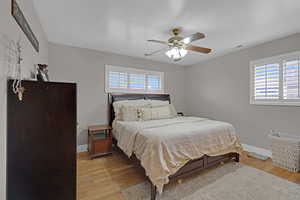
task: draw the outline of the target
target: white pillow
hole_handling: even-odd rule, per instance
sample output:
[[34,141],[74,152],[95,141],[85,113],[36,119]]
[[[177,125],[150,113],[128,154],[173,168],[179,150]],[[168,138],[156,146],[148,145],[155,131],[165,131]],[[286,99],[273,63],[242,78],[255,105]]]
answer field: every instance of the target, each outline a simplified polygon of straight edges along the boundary
[[174,106],[172,105],[174,104],[169,104],[169,101],[155,100],[149,100],[152,108],[157,107],[169,105],[171,110],[172,114],[174,117],[177,116],[177,112]]
[[177,112],[173,104],[169,104],[169,109],[170,107],[172,117],[176,117],[177,116]]
[[171,115],[174,117],[178,116],[177,115],[177,112],[174,106],[172,105],[174,104],[169,104],[169,101],[155,100],[150,100],[151,107],[153,108],[163,106],[168,106],[166,105],[170,106],[171,111]]
[[138,114],[140,119],[145,121],[148,120],[153,120],[162,119],[173,118],[177,115],[174,115],[174,110],[176,109],[173,110],[174,107],[170,104],[168,104],[168,105],[156,107],[146,108],[139,108],[138,110]]
[[129,100],[117,101],[113,103],[113,106],[115,114],[115,120],[122,120],[122,115],[121,108],[125,105],[130,106],[141,107],[145,107],[149,106],[150,108],[150,102],[143,99],[139,99],[141,100]]
[[148,100],[150,103],[151,107],[156,107],[160,106],[169,105],[169,101],[155,100]]

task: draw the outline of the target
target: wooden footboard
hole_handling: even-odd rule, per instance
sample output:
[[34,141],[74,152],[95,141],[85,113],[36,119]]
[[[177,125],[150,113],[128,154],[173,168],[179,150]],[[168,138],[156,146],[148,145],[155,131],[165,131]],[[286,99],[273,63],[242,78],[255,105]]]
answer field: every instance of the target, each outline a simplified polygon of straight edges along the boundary
[[213,166],[217,164],[231,160],[239,161],[239,154],[235,153],[230,153],[228,154],[227,154],[219,156],[209,156],[205,155],[202,157],[198,159],[192,160],[190,161],[185,165],[178,171],[173,175],[170,176],[169,179],[172,180],[180,178],[182,178],[185,176],[190,175],[190,174],[208,167]]
[[[237,153],[229,153],[224,155],[216,156],[209,156],[205,155],[199,159],[191,160],[178,171],[174,174],[169,177],[169,181],[174,181],[178,180],[187,176],[198,172],[202,170],[219,164],[225,162],[233,160],[236,162],[239,162],[239,154]],[[151,188],[151,200],[155,200],[156,199],[156,195],[157,193],[156,188],[152,183],[150,180]]]

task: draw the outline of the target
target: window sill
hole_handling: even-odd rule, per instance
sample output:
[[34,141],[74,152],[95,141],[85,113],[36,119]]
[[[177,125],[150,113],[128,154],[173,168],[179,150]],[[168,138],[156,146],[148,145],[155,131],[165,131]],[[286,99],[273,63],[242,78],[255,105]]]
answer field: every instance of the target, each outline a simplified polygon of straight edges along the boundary
[[165,94],[164,90],[128,90],[112,89],[105,89],[105,93],[125,93],[140,94]]
[[300,107],[300,102],[278,102],[262,101],[251,101],[250,104],[253,105],[258,105],[273,106],[293,106]]

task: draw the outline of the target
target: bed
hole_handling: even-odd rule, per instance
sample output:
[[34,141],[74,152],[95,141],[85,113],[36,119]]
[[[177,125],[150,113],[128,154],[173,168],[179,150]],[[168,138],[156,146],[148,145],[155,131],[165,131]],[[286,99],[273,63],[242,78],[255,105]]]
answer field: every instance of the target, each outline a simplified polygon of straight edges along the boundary
[[164,119],[145,121],[121,121],[115,120],[115,114],[113,106],[114,102],[126,100],[137,100],[141,99],[166,101],[171,104],[170,95],[166,94],[109,94],[109,115],[110,123],[113,127],[114,144],[121,149],[123,153],[135,163],[143,167],[146,175],[151,183],[151,200],[155,200],[157,192],[161,193],[164,185],[171,181],[178,180],[185,176],[192,174],[209,167],[224,162],[233,160],[239,163],[239,154],[242,150],[238,139],[231,124],[197,117],[176,117],[169,119]]

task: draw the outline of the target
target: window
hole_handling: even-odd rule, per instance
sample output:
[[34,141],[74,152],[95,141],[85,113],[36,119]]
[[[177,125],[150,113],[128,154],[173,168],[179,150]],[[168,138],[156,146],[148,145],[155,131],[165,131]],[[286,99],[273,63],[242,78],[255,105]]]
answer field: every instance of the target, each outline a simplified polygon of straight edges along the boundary
[[300,52],[296,52],[292,53],[278,56],[250,62],[251,74],[251,87],[250,104],[277,105],[293,105],[300,106]]
[[107,93],[111,92],[115,92],[138,93],[164,93],[164,89],[163,84],[164,74],[163,72],[149,71],[141,70],[132,68],[122,67],[116,66],[106,65],[106,83],[105,90]]

